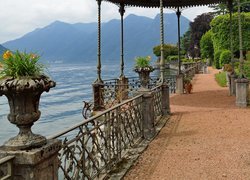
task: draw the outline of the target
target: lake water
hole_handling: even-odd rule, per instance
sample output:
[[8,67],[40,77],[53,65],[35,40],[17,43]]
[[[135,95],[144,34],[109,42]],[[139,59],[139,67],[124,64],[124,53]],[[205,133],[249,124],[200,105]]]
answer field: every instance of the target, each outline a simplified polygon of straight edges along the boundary
[[[53,135],[54,134],[72,126],[84,120],[81,113],[83,105],[83,100],[88,101],[92,99],[92,88],[91,84],[96,80],[96,62],[89,62],[82,64],[53,64],[49,65],[48,70],[48,75],[57,83],[56,87],[52,88],[48,93],[44,92],[41,97],[40,104],[41,118],[33,125],[32,130],[35,133],[41,134],[45,136]],[[9,112],[9,107],[6,96],[0,96],[0,146],[7,140],[11,137],[15,136],[18,132],[18,128],[7,120],[7,115]],[[102,65],[102,79],[108,79],[115,78],[119,77],[120,71],[120,67],[119,62],[115,63],[108,63],[104,62]],[[134,61],[129,63],[125,63],[125,67],[124,72],[127,77],[132,76],[136,77],[138,76],[133,70]],[[156,75],[157,71],[154,71],[152,75]]]
[[[41,97],[40,104],[41,118],[33,125],[32,129],[34,133],[41,134],[45,136],[52,135],[67,128],[72,126],[77,123],[81,122],[83,118],[81,113],[83,105],[83,100],[89,101],[88,100],[92,99],[92,88],[91,84],[95,81],[96,77],[96,62],[89,62],[82,64],[53,64],[48,67],[48,73],[51,78],[57,83],[56,87],[51,89],[48,93],[44,92]],[[15,136],[18,132],[18,128],[7,120],[7,115],[9,112],[9,108],[6,97],[2,96],[0,99],[0,145],[11,137]],[[120,66],[118,61],[117,64],[113,63],[103,63],[102,68],[102,79],[118,78],[120,71]],[[133,71],[133,63],[127,63],[124,71],[126,76],[138,76]]]

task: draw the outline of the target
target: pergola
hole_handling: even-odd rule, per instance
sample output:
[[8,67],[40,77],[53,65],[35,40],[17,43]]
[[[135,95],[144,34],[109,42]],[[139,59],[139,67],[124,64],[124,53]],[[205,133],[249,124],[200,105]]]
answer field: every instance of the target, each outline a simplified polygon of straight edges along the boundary
[[[104,1],[112,3],[118,6],[121,20],[121,26],[120,30],[121,38],[120,36],[121,41],[120,56],[120,79],[126,79],[124,73],[124,41],[123,30],[124,32],[123,23],[123,19],[125,11],[125,7],[129,7],[152,8],[160,8],[160,40],[161,48],[160,69],[160,82],[164,84],[164,52],[163,48],[164,44],[164,22],[163,9],[166,8],[175,9],[178,21],[178,66],[177,86],[178,88],[178,83],[181,88],[183,85],[183,76],[181,70],[180,45],[180,17],[181,13],[180,9],[199,6],[215,4],[222,3],[226,3],[228,7],[230,14],[230,36],[231,44],[230,42],[231,50],[231,62],[233,67],[234,62],[232,38],[232,7],[233,9],[232,0],[97,0],[98,8],[98,33],[97,68],[97,78],[93,86],[94,90],[94,94],[99,91],[99,85],[103,83],[101,76],[101,2]],[[243,60],[242,46],[242,42],[240,12],[240,0],[238,0],[239,26],[239,39],[240,45],[239,43],[240,55],[240,72],[242,72]],[[235,86],[233,89],[230,85],[230,94],[235,94]],[[178,82],[178,78],[180,78],[180,84]]]

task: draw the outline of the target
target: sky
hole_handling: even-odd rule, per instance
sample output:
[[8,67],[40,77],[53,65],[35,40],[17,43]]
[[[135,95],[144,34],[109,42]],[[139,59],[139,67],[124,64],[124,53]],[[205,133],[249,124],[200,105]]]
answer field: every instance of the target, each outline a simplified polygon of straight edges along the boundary
[[[83,22],[81,23],[93,22],[97,22],[97,5],[96,0],[0,0],[0,20],[1,24],[0,33],[0,43],[1,43],[18,38],[29,32],[33,31],[37,28],[42,28],[57,20],[69,23],[76,23]],[[114,18],[119,19],[118,7],[110,3],[104,2],[102,4],[102,23]],[[129,7],[124,10],[126,10],[125,17],[130,14],[134,14],[153,18],[159,13],[159,9],[155,8],[156,9],[133,8]],[[183,10],[182,15],[186,16],[188,19],[192,20],[198,15],[207,12],[211,11],[211,9],[205,6],[201,7],[197,7]],[[169,13],[174,11],[165,9],[163,13]]]

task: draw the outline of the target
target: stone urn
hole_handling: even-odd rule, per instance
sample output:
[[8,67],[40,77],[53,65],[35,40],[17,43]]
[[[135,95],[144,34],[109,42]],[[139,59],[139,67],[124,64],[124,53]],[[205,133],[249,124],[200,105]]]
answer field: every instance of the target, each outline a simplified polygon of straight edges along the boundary
[[150,74],[154,69],[151,67],[147,68],[149,67],[145,68],[136,68],[135,71],[136,72],[139,74],[139,78],[141,83],[141,86],[144,88],[148,88],[149,83],[150,79]]
[[37,121],[40,117],[41,113],[39,110],[39,102],[41,94],[45,91],[48,92],[50,88],[55,87],[56,83],[45,76],[40,76],[35,78],[30,77],[17,79],[13,78],[6,78],[0,80],[0,96],[4,95],[7,97],[10,109],[10,113],[8,115],[8,119],[11,123],[16,125],[19,129],[19,134],[16,136],[11,138],[6,142],[2,148],[10,150],[24,150],[42,146],[42,145],[46,144],[47,139],[43,136],[32,133],[31,128],[35,121]]

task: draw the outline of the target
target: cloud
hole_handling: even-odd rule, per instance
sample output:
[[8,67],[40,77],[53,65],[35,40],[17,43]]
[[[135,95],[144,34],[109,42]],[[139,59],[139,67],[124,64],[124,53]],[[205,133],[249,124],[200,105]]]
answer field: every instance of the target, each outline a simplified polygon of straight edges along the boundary
[[[97,19],[97,4],[95,0],[0,0],[1,5],[0,8],[0,20],[1,24],[0,35],[0,42],[4,42],[13,39],[15,39],[37,28],[45,26],[57,20],[58,20],[70,23],[85,22],[95,22]],[[118,7],[112,3],[102,2],[102,21],[104,22],[114,18],[119,18]],[[131,13],[143,16],[154,17],[158,12],[159,14],[159,9],[128,8],[126,8],[126,15],[131,14]],[[206,7],[201,7],[194,11],[190,10],[185,10],[183,14],[192,20],[197,14],[201,14],[209,9]],[[171,12],[168,10],[163,10],[166,12]]]

